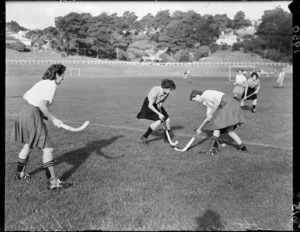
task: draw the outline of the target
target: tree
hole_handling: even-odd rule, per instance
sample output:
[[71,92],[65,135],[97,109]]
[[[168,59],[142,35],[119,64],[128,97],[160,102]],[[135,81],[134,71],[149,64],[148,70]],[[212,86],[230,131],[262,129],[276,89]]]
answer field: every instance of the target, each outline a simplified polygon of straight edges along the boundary
[[232,28],[236,30],[239,29],[244,28],[242,27],[247,27],[252,25],[250,20],[246,19],[245,20],[245,15],[243,11],[238,11],[235,15],[233,20],[232,23]]
[[55,18],[55,25],[59,33],[59,39],[61,46],[61,50],[66,50],[68,55],[70,49],[76,49],[80,46],[80,42],[82,43],[83,40],[87,38],[87,31],[89,27],[92,20],[92,16],[88,13],[84,13],[80,14],[72,12],[67,15],[63,17],[59,17]]
[[260,24],[256,33],[257,36],[263,41],[265,41],[265,45],[266,53],[270,49],[274,49],[289,56],[291,49],[291,39],[292,34],[291,30],[292,26],[292,13],[286,12],[280,7],[276,7],[275,9],[265,11]]

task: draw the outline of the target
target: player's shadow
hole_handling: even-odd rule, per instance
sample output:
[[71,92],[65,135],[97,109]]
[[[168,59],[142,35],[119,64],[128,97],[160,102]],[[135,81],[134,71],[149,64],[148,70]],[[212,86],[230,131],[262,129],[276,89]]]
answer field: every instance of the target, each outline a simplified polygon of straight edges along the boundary
[[[55,165],[59,165],[61,163],[67,163],[67,164],[72,166],[69,170],[65,171],[60,178],[62,180],[67,180],[72,174],[76,172],[79,167],[88,159],[91,154],[95,154],[103,157],[107,159],[118,159],[124,156],[124,155],[119,156],[117,157],[113,157],[103,153],[102,150],[104,148],[115,142],[115,141],[120,138],[124,136],[120,135],[119,136],[115,136],[109,139],[107,139],[96,141],[88,142],[85,147],[83,147],[79,149],[68,152],[60,156],[55,159]],[[43,171],[43,167],[41,167],[37,169],[28,174],[33,175],[34,175],[39,172]]]
[[252,107],[247,105],[243,106],[242,108],[244,111],[247,110],[251,111],[252,109]]
[[195,231],[224,231],[225,227],[221,220],[221,216],[217,213],[209,209],[200,217],[198,217],[195,219],[197,224],[197,227]]
[[[152,135],[156,137],[156,138],[148,140],[148,143],[163,139],[164,137],[164,130],[165,129],[161,128],[157,130],[152,132]],[[184,127],[182,126],[172,126],[171,129],[172,132],[174,132],[174,136],[176,137],[176,133],[174,131],[182,129],[184,129]]]

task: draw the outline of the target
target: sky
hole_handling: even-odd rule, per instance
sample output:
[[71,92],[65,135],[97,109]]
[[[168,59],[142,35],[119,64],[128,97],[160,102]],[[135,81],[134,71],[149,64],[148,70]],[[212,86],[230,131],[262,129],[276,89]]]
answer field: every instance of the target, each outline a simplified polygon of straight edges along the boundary
[[115,13],[119,16],[122,16],[125,11],[134,12],[137,17],[138,15],[138,20],[150,13],[154,16],[161,10],[169,10],[171,14],[178,10],[184,12],[191,10],[193,10],[201,15],[209,14],[213,15],[218,14],[226,14],[231,20],[238,11],[243,11],[245,14],[245,18],[252,20],[259,20],[266,10],[272,10],[279,5],[283,10],[290,12],[287,5],[293,1],[256,1],[252,2],[238,1],[170,1],[166,2],[154,1],[119,1],[82,1],[78,2],[70,1],[44,1],[14,1],[12,2],[6,1],[5,8],[6,22],[15,21],[21,26],[31,30],[36,29],[44,29],[50,26],[54,26],[55,17],[65,16],[71,12],[82,13],[89,13],[93,16],[97,16],[104,12],[110,15]]

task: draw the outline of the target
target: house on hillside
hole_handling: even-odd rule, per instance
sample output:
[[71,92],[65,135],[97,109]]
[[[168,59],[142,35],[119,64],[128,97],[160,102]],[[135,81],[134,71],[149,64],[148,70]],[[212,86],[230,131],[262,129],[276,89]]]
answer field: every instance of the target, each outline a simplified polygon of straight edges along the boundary
[[216,42],[216,44],[221,45],[226,44],[232,46],[233,44],[238,42],[238,38],[237,35],[234,35],[232,30],[230,33],[224,33],[224,31],[222,31],[220,36]]
[[8,35],[18,40],[27,46],[31,46],[32,41],[31,40],[24,37],[26,33],[26,31],[20,31],[16,34],[10,34]]
[[243,28],[242,29],[236,30],[236,34],[240,37],[241,41],[245,38],[247,37],[250,38],[252,37],[253,38],[257,37],[255,35],[256,31],[255,27],[251,26]]

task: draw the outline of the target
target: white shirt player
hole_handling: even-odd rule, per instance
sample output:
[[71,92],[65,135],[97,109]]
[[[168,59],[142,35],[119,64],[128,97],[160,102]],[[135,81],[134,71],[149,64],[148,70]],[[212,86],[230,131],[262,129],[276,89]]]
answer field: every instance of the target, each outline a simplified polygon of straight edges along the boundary
[[236,79],[235,84],[240,86],[244,86],[247,80],[244,74],[240,74],[238,73],[235,78]]
[[42,80],[38,82],[30,89],[23,95],[23,98],[30,104],[38,107],[39,105],[40,100],[46,100],[51,104],[55,94],[57,86],[54,80]]
[[212,109],[214,104],[213,103],[213,98],[215,98],[218,102],[220,105],[224,93],[219,91],[213,90],[205,90],[201,96],[203,99],[204,97],[203,104],[203,105],[207,106],[207,116],[211,111]]

